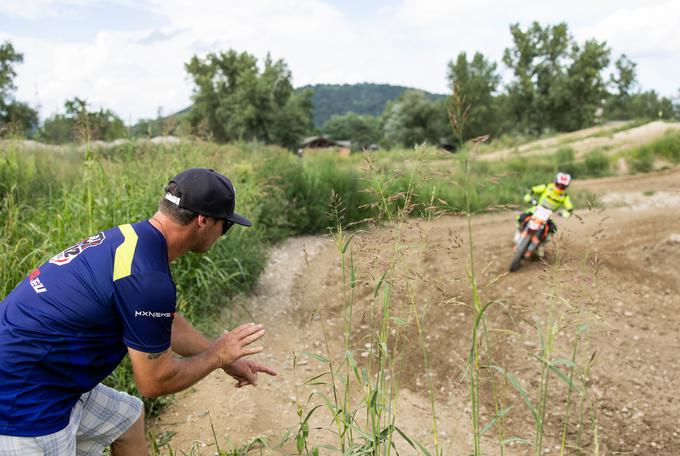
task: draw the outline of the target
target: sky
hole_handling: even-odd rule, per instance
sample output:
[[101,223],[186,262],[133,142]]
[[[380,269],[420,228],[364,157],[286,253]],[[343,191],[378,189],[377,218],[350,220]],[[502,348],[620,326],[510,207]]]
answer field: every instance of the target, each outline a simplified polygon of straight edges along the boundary
[[518,23],[525,29],[533,20],[545,25],[566,22],[577,43],[593,38],[609,43],[613,62],[622,53],[636,62],[641,90],[655,90],[665,96],[678,96],[680,85],[680,0],[573,0],[569,1],[537,0],[140,0],[0,0],[0,42],[9,40],[25,60],[14,67],[17,72],[15,98],[39,110],[42,118],[63,111],[63,102],[76,96],[86,99],[92,107],[110,109],[129,123],[175,112],[190,105],[193,85],[183,66],[194,56],[231,49],[255,55],[261,62],[269,51],[274,59],[284,59],[292,72],[294,86],[321,83],[335,84],[367,82],[408,86],[436,93],[447,93],[447,63],[464,51],[471,57],[477,50],[502,67],[503,50],[512,45],[509,24]]

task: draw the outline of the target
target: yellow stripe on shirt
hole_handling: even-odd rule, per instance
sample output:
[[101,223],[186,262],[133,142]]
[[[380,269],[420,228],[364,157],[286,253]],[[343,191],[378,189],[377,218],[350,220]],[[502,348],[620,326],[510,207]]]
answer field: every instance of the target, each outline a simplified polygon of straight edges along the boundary
[[124,237],[124,242],[117,247],[114,258],[113,279],[115,281],[128,276],[131,274],[131,269],[138,238],[136,233],[130,224],[120,225],[119,228]]

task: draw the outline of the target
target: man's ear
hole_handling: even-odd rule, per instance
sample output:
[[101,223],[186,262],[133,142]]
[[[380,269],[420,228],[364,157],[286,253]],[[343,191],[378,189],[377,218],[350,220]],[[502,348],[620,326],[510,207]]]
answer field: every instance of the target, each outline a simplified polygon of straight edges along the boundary
[[199,229],[204,229],[207,227],[208,223],[208,217],[204,216],[205,215],[198,214],[195,221]]

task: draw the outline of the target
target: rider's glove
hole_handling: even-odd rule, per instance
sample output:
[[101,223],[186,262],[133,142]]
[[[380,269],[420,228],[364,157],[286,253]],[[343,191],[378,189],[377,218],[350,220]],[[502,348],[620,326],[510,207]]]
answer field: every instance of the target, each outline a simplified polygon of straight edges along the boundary
[[572,214],[572,212],[567,210],[562,210],[561,212],[561,216],[565,218],[569,218]]
[[523,200],[524,198],[524,202],[529,203],[531,200],[532,199],[530,194],[525,194]]

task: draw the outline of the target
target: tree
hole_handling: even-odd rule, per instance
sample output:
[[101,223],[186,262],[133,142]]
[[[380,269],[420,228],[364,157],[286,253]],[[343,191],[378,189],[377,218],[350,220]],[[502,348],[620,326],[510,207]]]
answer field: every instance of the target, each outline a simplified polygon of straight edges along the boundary
[[262,73],[258,68],[256,58],[248,53],[230,50],[226,52],[211,53],[204,59],[195,56],[184,66],[196,85],[193,96],[194,104],[190,117],[192,125],[199,134],[210,136],[221,142],[237,140],[254,140],[279,143],[288,147],[295,147],[304,133],[312,128],[311,92],[305,91],[296,95],[291,82],[292,76],[284,60],[273,61],[268,54],[265,60]]
[[667,97],[662,97],[653,90],[643,92],[639,91],[639,85],[637,79],[637,64],[631,60],[623,53],[615,62],[615,72],[609,77],[609,84],[612,90],[608,95],[605,106],[605,114],[607,118],[623,120],[636,119],[672,119],[680,115],[680,109],[674,105],[673,100]]
[[278,109],[272,117],[272,125],[270,131],[270,141],[279,144],[292,149],[296,148],[300,143],[301,138],[308,134],[313,128],[312,116],[313,108],[312,98],[313,94],[311,90],[303,90],[303,91],[291,94],[285,105]]
[[494,95],[500,80],[496,63],[488,61],[483,54],[476,52],[470,63],[465,52],[460,52],[455,61],[449,61],[447,77],[451,86],[457,84],[463,99],[463,103],[468,110],[468,117],[464,126],[463,137],[467,139],[487,134],[498,132],[496,107],[494,101]]
[[382,117],[384,137],[388,145],[399,145],[405,147],[411,147],[426,142],[438,145],[441,138],[451,136],[445,99],[434,102],[429,101],[423,92],[415,90],[407,90],[396,100],[388,103]]
[[333,116],[323,125],[322,130],[323,133],[335,139],[352,141],[353,148],[358,149],[368,148],[372,144],[379,143],[382,138],[382,133],[380,125],[380,121],[377,117],[370,115],[361,115],[351,112],[344,115],[337,115]]
[[37,129],[39,122],[38,112],[26,104],[21,102],[14,101],[6,106],[6,113],[2,122],[0,122],[0,136],[10,136],[31,137]]
[[632,118],[630,109],[633,95],[638,86],[636,70],[637,65],[623,53],[615,62],[615,66],[616,72],[611,75],[609,80],[609,84],[613,91],[609,93],[605,107],[605,115],[610,119],[628,119]]
[[38,116],[37,112],[26,104],[15,101],[13,95],[16,88],[14,84],[14,79],[16,75],[14,68],[14,64],[23,62],[23,55],[15,51],[11,43],[8,41],[0,45],[0,136],[17,135],[29,136],[37,126],[38,122]]
[[566,77],[563,63],[567,56],[567,51],[571,40],[566,23],[543,27],[538,22],[534,23],[524,32],[517,23],[510,26],[514,47],[505,49],[503,59],[504,63],[513,71],[515,78],[508,86],[508,99],[512,113],[517,123],[521,128],[537,133],[553,125],[552,118],[556,111],[555,107],[563,98],[562,92]]
[[582,47],[575,43],[572,47],[571,56],[572,62],[567,71],[566,98],[562,104],[563,108],[557,112],[554,118],[556,122],[554,126],[557,130],[570,131],[587,127],[594,123],[596,111],[601,105],[603,100],[607,95],[606,84],[603,78],[602,73],[609,63],[610,50],[604,42],[600,43],[595,40],[587,40]]
[[516,78],[508,86],[508,103],[511,114],[520,127],[534,133],[539,133],[546,129],[565,131],[581,128],[594,122],[594,114],[606,95],[606,87],[601,73],[609,62],[610,50],[605,43],[590,39],[581,45],[574,41],[565,23],[543,27],[535,21],[525,32],[517,24],[511,25],[514,47],[505,50],[503,61],[513,72]]
[[55,114],[45,119],[43,124],[38,133],[38,139],[44,142],[52,144],[63,144],[75,141],[75,122],[70,118],[62,114]]
[[5,115],[6,113],[7,100],[10,99],[15,89],[14,80],[16,73],[14,69],[14,64],[23,62],[23,55],[15,51],[11,42],[7,41],[0,46],[0,115]]
[[671,119],[675,117],[675,108],[671,99],[666,97],[662,97],[653,90],[632,94],[629,105],[629,107],[627,111],[631,119],[635,118],[654,119]]
[[101,140],[109,141],[126,136],[127,132],[124,123],[116,114],[109,110],[90,111],[86,100],[76,97],[64,103],[65,114],[56,114],[45,120],[44,124],[39,134],[40,138],[46,142],[58,144],[74,141],[78,142],[83,141]]
[[611,75],[610,82],[617,91],[616,95],[622,97],[631,95],[638,84],[636,70],[637,64],[631,60],[624,54],[622,54],[615,63],[615,67],[618,73]]

